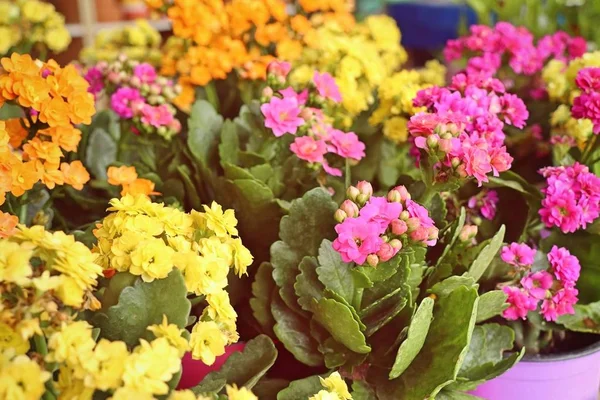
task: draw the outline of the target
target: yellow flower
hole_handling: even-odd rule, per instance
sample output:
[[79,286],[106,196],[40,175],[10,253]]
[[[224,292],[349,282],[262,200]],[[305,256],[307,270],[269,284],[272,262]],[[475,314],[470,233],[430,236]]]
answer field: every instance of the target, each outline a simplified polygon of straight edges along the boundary
[[122,385],[122,380],[125,364],[129,356],[126,344],[121,341],[116,341],[112,342],[102,338],[97,344],[93,352],[90,356],[81,359],[82,371],[76,371],[76,374],[81,373],[85,374],[84,381],[85,386],[95,388],[104,391],[111,389],[115,389]]
[[175,347],[179,352],[179,357],[182,358],[185,353],[189,348],[188,340],[181,336],[185,329],[180,329],[177,325],[168,323],[166,315],[163,315],[163,319],[161,324],[152,325],[147,328],[158,338],[163,337],[167,339],[171,346]]
[[91,400],[96,388],[86,387],[82,379],[79,379],[74,376],[75,372],[73,369],[65,365],[62,365],[59,370],[58,381],[56,385],[58,390],[60,391],[60,399]]
[[62,283],[62,276],[50,276],[50,271],[46,270],[38,277],[32,279],[32,282],[36,289],[40,290],[40,291],[44,292],[58,288]]
[[211,207],[204,205],[203,206],[205,213],[208,228],[214,232],[218,237],[225,237],[229,235],[238,235],[238,232],[236,228],[237,222],[233,210],[226,210],[224,213],[221,206],[215,202],[212,202]]
[[45,382],[52,376],[49,372],[42,370],[38,364],[24,355],[19,355],[10,361],[6,355],[0,354],[0,399],[40,399],[45,391]]
[[408,135],[408,131],[407,126],[408,120],[403,117],[394,117],[385,121],[383,131],[384,134],[387,138],[396,143],[402,143],[407,141]]
[[338,394],[333,392],[329,392],[325,390],[321,390],[316,394],[310,397],[309,400],[343,400]]
[[209,238],[203,238],[199,240],[199,249],[200,253],[204,256],[210,256],[223,259],[228,266],[233,265],[233,249],[228,242],[223,243],[219,237],[213,236]]
[[237,319],[237,315],[230,303],[229,295],[226,291],[222,290],[222,291],[207,295],[206,299],[208,303],[208,307],[205,309],[205,313],[213,320],[231,320],[235,321]]
[[129,271],[132,274],[141,276],[145,282],[151,282],[155,279],[161,279],[167,277],[173,266],[173,260],[174,250],[167,246],[162,239],[150,238],[140,243],[131,253],[131,265]]
[[190,343],[193,358],[201,360],[204,364],[211,365],[215,362],[216,357],[225,353],[225,347],[227,343],[227,339],[220,330],[218,325],[213,321],[200,321],[194,326],[191,334]]
[[40,322],[38,318],[33,318],[20,321],[16,328],[17,331],[24,340],[28,340],[36,334],[39,335],[44,335],[40,327]]
[[167,399],[168,400],[197,400],[197,396],[190,390],[183,390],[181,391],[173,391]]
[[71,37],[69,32],[65,26],[60,26],[53,29],[49,29],[46,33],[45,40],[48,46],[52,51],[56,52],[60,52],[65,50],[69,45],[71,41]]
[[24,243],[20,244],[4,239],[0,239],[0,282],[5,281],[15,283],[19,285],[28,285],[32,273],[32,269],[29,261],[33,254],[33,246],[29,243]]
[[234,269],[236,274],[240,277],[247,273],[247,267],[251,265],[254,259],[251,253],[242,243],[241,239],[237,238],[233,238],[235,239],[230,239],[229,244],[233,247],[234,263]]
[[84,291],[82,287],[77,284],[76,280],[68,276],[62,276],[60,285],[56,291],[57,296],[68,306],[79,307],[82,305],[84,298]]
[[79,321],[68,324],[64,323],[59,331],[51,335],[48,342],[48,346],[51,351],[47,357],[47,361],[54,362],[66,362],[72,366],[76,366],[80,365],[80,359],[84,359],[91,356],[91,353],[96,344],[92,337],[92,326],[85,321]]
[[248,388],[242,387],[238,389],[237,385],[233,384],[234,385],[226,385],[226,392],[229,400],[259,400]]
[[133,400],[131,399],[140,400],[155,400],[155,397],[150,393],[141,388],[122,387],[118,389],[114,392],[113,396],[108,399],[111,400]]
[[320,377],[321,385],[329,391],[337,394],[341,399],[348,400],[353,399],[349,392],[346,382],[342,378],[338,372],[334,372],[328,377],[324,379]]
[[141,339],[140,344],[134,351],[125,363],[125,369],[123,377],[125,387],[158,395],[168,394],[169,388],[167,383],[171,380],[172,376],[180,370],[181,366],[178,349],[170,345],[168,340],[163,337],[150,342]]
[[35,23],[41,22],[47,19],[54,10],[54,8],[51,4],[36,0],[29,0],[24,3],[22,7],[22,12],[24,17],[28,20]]
[[0,321],[0,353],[10,349],[14,350],[17,355],[21,355],[26,353],[30,349],[29,341],[24,339],[19,333],[14,330],[8,325]]

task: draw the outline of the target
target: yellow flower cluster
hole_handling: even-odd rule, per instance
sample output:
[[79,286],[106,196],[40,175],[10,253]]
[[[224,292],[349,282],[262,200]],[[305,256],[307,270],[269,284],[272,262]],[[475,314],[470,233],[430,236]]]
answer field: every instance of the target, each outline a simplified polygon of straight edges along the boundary
[[147,20],[136,20],[134,25],[102,31],[97,34],[92,46],[84,48],[80,54],[80,58],[87,64],[94,64],[100,61],[105,61],[110,62],[115,61],[120,54],[125,54],[129,59],[147,62],[157,66],[161,63],[162,54],[160,47],[162,39],[159,32],[150,25]]
[[9,350],[3,351],[0,347],[0,399],[40,399],[45,391],[45,382],[51,378],[51,374],[43,369],[34,361],[25,355],[15,355],[15,351]]
[[381,15],[368,17],[348,32],[336,21],[328,21],[314,31],[304,37],[304,47],[299,58],[293,62],[294,69],[289,77],[294,85],[303,85],[311,81],[314,70],[331,73],[335,78],[342,96],[342,125],[348,128],[359,113],[366,111],[375,100],[373,95],[378,86],[407,60],[407,54],[400,44],[400,32],[394,21],[389,17]]
[[25,53],[29,51],[33,45],[40,44],[55,52],[60,52],[65,50],[71,42],[71,37],[65,26],[64,16],[57,12],[51,3],[39,0],[1,0],[0,5],[0,55],[6,55],[11,50]]
[[95,112],[94,98],[87,90],[89,85],[72,64],[62,69],[53,59],[45,63],[33,60],[30,56],[13,53],[10,58],[1,58],[2,69],[0,73],[0,106],[7,102],[20,106],[23,110],[25,117],[10,120],[0,123],[0,191],[0,204],[4,203],[7,191],[18,198],[40,181],[52,190],[56,185],[68,184],[79,191],[91,177],[80,161],[60,162],[64,156],[63,151],[70,152],[76,151],[82,133],[73,126],[79,124],[90,124],[92,116]]
[[342,378],[338,372],[334,372],[328,377],[324,379],[320,377],[321,384],[325,389],[320,391],[316,394],[308,399],[310,400],[352,400],[352,396],[349,392],[346,382]]
[[582,57],[574,59],[567,64],[563,61],[557,60],[551,60],[546,66],[542,72],[542,79],[544,80],[548,94],[551,100],[560,102],[564,104],[571,104],[574,98],[578,96],[579,92],[575,83],[575,79],[578,73],[582,68],[591,67],[600,67],[600,51],[585,53]]
[[566,142],[571,143],[583,149],[587,141],[593,135],[593,123],[588,119],[576,119],[572,117],[569,105],[561,104],[551,115],[550,121],[551,127],[551,133],[553,137],[557,136],[562,138],[567,137],[572,139]]
[[413,106],[413,100],[419,91],[432,85],[443,86],[445,81],[446,68],[436,60],[426,62],[425,68],[418,70],[404,70],[396,73],[384,79],[378,89],[377,95],[378,99],[378,106],[369,119],[369,123],[374,126],[383,124],[383,134],[390,140],[396,143],[401,143],[406,141],[408,137],[407,123],[411,116],[421,110]]
[[208,304],[199,322],[193,327],[190,343],[193,356],[208,364],[214,363],[215,357],[224,353],[226,344],[237,342],[238,337],[235,325],[237,316],[229,301],[228,293],[224,290],[227,285],[227,277],[231,267],[240,276],[246,273],[247,267],[253,262],[253,257],[237,236],[236,219],[232,210],[223,211],[220,205],[213,202],[212,207],[204,206],[204,212],[193,211],[189,214],[151,201],[147,196],[136,196],[126,195],[120,200],[114,198],[108,211],[112,211],[94,231],[99,243],[92,249],[98,256],[98,262],[106,269],[125,271],[139,276],[146,282],[164,278],[176,267],[182,272],[188,291],[197,295],[204,295]]

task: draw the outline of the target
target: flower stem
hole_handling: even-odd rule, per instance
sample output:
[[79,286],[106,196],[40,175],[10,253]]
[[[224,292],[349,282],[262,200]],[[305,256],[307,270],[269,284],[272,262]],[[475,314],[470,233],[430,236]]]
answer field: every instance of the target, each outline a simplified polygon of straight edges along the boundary
[[351,185],[351,168],[349,159],[346,159],[345,162],[345,188],[348,189]]
[[356,288],[352,301],[352,305],[354,309],[358,312],[361,310],[361,305],[364,288],[358,288],[357,290]]
[[581,161],[582,163],[587,165],[587,162],[589,158],[593,153],[594,148],[596,147],[598,135],[594,134],[593,135],[593,136],[588,142],[586,146],[582,155]]
[[48,353],[46,340],[44,336],[42,335],[35,335],[34,338],[34,342],[36,350],[36,352],[44,356]]
[[419,199],[419,204],[420,202],[423,206],[428,207],[428,206],[436,192],[436,191],[433,186],[427,186],[425,190]]
[[27,197],[27,193],[25,193],[21,199],[21,205],[20,205],[18,217],[21,224],[26,224],[27,212],[27,205],[26,201]]

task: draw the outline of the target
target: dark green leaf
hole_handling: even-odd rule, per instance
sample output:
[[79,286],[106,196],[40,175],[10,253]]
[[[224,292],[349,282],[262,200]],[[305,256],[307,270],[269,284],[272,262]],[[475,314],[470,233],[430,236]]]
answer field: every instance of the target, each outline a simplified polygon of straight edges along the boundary
[[210,103],[204,100],[199,100],[193,105],[188,122],[188,146],[195,159],[205,167],[209,167],[213,164],[212,159],[214,156],[218,141],[218,138],[223,122],[222,116],[218,114]]
[[352,384],[352,400],[377,400],[375,392],[367,383],[363,381],[355,380]]
[[436,193],[433,197],[429,208],[429,212],[432,219],[434,220],[436,227],[443,228],[446,224],[445,220],[447,212],[447,208],[446,203],[439,193]]
[[465,275],[469,276],[478,281],[485,272],[500,249],[503,243],[505,230],[505,226],[503,224],[487,246],[483,248]]
[[95,177],[100,180],[107,180],[107,169],[111,164],[115,162],[117,153],[117,145],[108,133],[103,128],[96,128],[90,133],[88,145],[86,151],[85,164],[93,175]]
[[239,140],[238,137],[235,123],[227,119],[223,124],[221,130],[221,141],[219,145],[219,153],[221,164],[225,163],[229,163],[235,165],[238,163]]
[[568,329],[572,331],[600,334],[600,301],[584,305],[579,304],[575,305],[575,314],[571,315],[564,315],[560,317],[557,322],[563,325]]
[[479,323],[501,314],[508,306],[506,302],[507,296],[503,291],[499,290],[495,290],[484,293],[479,300],[477,318],[476,322]]
[[485,399],[465,393],[457,391],[443,389],[435,398],[435,400],[485,400]]
[[343,344],[351,350],[358,353],[368,353],[371,349],[366,343],[365,335],[361,332],[359,324],[354,318],[353,314],[347,306],[333,299],[322,298],[317,302],[313,302],[314,317],[336,340]]
[[295,292],[298,297],[298,302],[304,311],[311,311],[312,300],[314,299],[318,301],[322,298],[322,293],[325,288],[323,284],[319,281],[317,273],[317,261],[315,257],[304,257],[299,266],[300,273],[296,276],[296,282],[294,285]]
[[461,231],[464,226],[466,218],[466,212],[464,207],[461,207],[459,216],[453,223],[453,225],[445,236],[444,241],[446,245],[442,253],[437,262],[436,266],[439,266],[450,252],[455,243],[459,236]]
[[290,382],[289,386],[281,391],[277,396],[277,400],[295,400],[306,399],[310,397],[318,392],[324,388],[321,384],[320,379],[318,375],[313,376]]
[[275,287],[275,283],[272,278],[272,266],[268,263],[262,263],[257,270],[254,281],[252,284],[252,292],[253,296],[249,302],[255,319],[259,322],[265,333],[270,334],[275,323],[270,309],[271,295]]
[[278,393],[284,389],[289,385],[289,381],[284,379],[272,378],[263,378],[256,384],[252,391],[257,398],[261,400],[277,400]]
[[354,279],[351,272],[351,265],[343,262],[339,253],[333,249],[331,240],[323,240],[319,250],[318,260],[319,266],[316,270],[319,280],[324,284],[326,288],[331,290],[337,293],[349,303],[353,300],[355,288],[354,283]]

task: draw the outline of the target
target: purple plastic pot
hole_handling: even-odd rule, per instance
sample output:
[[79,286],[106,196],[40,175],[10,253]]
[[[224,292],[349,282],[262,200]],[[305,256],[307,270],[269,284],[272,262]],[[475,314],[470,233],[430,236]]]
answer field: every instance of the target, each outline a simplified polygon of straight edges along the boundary
[[600,385],[600,341],[592,345],[578,351],[563,354],[525,358],[511,369],[502,375],[478,387],[472,394],[488,400],[598,400]]

